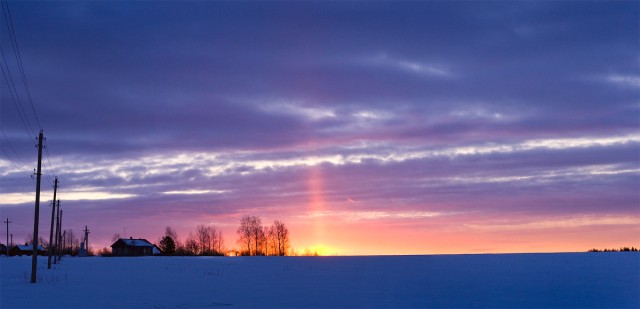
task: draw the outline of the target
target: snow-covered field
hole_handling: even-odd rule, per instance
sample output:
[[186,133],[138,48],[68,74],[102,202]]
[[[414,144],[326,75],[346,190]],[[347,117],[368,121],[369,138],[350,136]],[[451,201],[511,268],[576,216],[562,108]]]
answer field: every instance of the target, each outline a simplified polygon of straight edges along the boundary
[[46,270],[46,258],[39,258],[37,284],[30,284],[31,257],[0,257],[0,308],[51,307],[74,308],[98,307],[111,308],[178,308],[231,306],[236,307],[546,307],[640,307],[640,253],[616,253],[512,254],[484,255],[388,256],[354,257],[211,257],[67,258],[50,270]]

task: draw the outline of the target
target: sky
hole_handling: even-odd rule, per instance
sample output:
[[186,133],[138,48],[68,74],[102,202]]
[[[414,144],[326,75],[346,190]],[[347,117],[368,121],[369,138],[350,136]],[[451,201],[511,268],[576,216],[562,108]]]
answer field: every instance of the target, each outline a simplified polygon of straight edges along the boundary
[[[0,219],[7,220],[15,242],[22,242],[33,230],[36,181],[31,178],[37,159],[36,136],[41,127],[45,136],[39,234],[48,239],[54,176],[58,177],[64,228],[79,232],[88,225],[92,248],[109,247],[114,234],[158,241],[167,225],[177,230],[181,241],[201,223],[223,229],[226,248],[236,248],[236,230],[243,215],[259,216],[265,226],[279,219],[289,227],[292,247],[332,255],[479,253],[585,251],[589,249],[640,246],[640,3],[634,1],[446,1],[364,2],[92,1],[6,1],[19,52],[16,58],[5,13],[0,24],[4,74],[1,87]],[[0,242],[6,242],[6,228],[2,224]],[[17,58],[27,77],[22,81]]]

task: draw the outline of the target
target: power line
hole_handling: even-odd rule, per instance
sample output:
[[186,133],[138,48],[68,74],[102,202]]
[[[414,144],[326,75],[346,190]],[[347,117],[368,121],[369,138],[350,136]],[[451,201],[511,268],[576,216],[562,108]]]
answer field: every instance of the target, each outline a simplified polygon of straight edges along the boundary
[[[14,28],[9,6],[7,0],[0,0],[6,27],[8,31],[16,63],[22,82],[26,96],[26,100],[29,104],[39,131],[43,130],[34,105],[27,77],[26,76],[17,38]],[[26,112],[24,106],[12,75],[10,67],[1,45],[0,46],[0,52],[2,56],[2,62],[0,65],[6,83],[21,121],[29,137],[30,141],[32,136],[36,136],[36,132],[32,127]],[[49,150],[45,147],[46,159],[46,164],[43,164],[44,173],[51,183],[53,182],[52,177],[54,173],[50,158]],[[24,162],[17,154],[14,150],[18,158],[24,163]],[[10,146],[13,150],[13,146],[10,143]]]
[[[36,135],[34,130],[32,129],[22,105],[19,94],[16,89],[15,84],[7,63],[2,46],[0,44],[0,53],[4,62],[4,66],[0,62],[0,68],[10,93],[12,101],[13,101],[22,123],[30,140],[31,137]],[[5,67],[7,68],[5,73]]]
[[53,168],[53,164],[51,162],[50,158],[50,154],[48,150],[48,145],[45,141],[45,154],[47,166],[47,170],[49,173],[49,170],[54,177],[57,174]]
[[[10,148],[14,154],[17,159],[19,160],[22,165],[23,168],[27,168],[27,165],[20,155],[17,152],[13,146],[13,145],[9,139],[6,135],[5,132],[0,129],[0,131],[2,135],[6,141],[6,143]],[[2,147],[3,149],[4,151],[4,147]],[[9,160],[12,161],[13,163],[13,160]],[[9,158],[8,155],[7,158]]]
[[9,161],[10,163],[15,170],[28,170],[28,167],[19,165],[11,159],[9,154],[4,147],[5,146],[0,145],[0,149],[4,155],[7,159],[8,163]]
[[14,169],[19,170],[25,168],[18,165],[12,160],[11,159],[9,155],[5,149],[1,144],[0,147],[0,148],[4,154],[7,159],[8,162],[10,162]]
[[42,130],[42,126],[40,124],[32,99],[31,95],[30,90],[22,62],[18,44],[13,25],[11,15],[8,4],[6,1],[2,1],[2,6],[5,17],[6,24],[9,31],[10,37],[16,60],[28,100],[35,119],[39,129]]

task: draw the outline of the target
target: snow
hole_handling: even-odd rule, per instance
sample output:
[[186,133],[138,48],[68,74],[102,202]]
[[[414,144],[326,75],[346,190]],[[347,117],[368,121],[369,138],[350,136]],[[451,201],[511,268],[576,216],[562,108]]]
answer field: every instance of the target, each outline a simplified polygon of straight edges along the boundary
[[224,306],[245,307],[538,307],[640,307],[640,254],[631,252],[613,253],[505,254],[485,255],[383,256],[341,257],[96,257],[66,257],[50,270],[46,270],[46,257],[39,257],[37,284],[30,284],[31,257],[0,257],[0,308],[28,307],[172,308],[195,308]]

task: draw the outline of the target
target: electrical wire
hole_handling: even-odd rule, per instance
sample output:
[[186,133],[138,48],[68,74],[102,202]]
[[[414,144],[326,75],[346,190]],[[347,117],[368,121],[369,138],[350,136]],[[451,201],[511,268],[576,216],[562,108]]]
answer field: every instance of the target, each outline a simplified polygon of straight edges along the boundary
[[14,169],[19,170],[24,169],[27,167],[18,165],[15,161],[10,158],[10,156],[5,149],[3,145],[0,145],[0,148],[4,154],[7,159],[8,162],[12,165]]
[[[0,0],[5,21],[18,70],[20,75],[26,96],[26,100],[29,104],[34,118],[38,128],[41,132],[43,130],[37,113],[34,105],[28,81],[25,72],[21,56],[18,42],[13,25],[11,14],[7,0]],[[14,103],[21,122],[31,141],[31,136],[36,136],[36,132],[33,128],[25,110],[23,102],[21,99],[12,74],[10,68],[7,58],[1,44],[0,51],[2,58],[0,65],[5,82],[11,95],[11,99]],[[49,151],[47,145],[41,145],[45,150],[45,161],[42,162],[42,168],[41,172],[53,183],[53,179],[55,172],[51,163]],[[10,147],[16,155],[16,156],[25,166],[24,161],[18,154],[4,132],[2,132]],[[3,147],[3,152],[8,155],[7,151]]]
[[[15,84],[5,57],[4,50],[0,44],[0,52],[3,61],[0,65],[1,70],[7,86],[11,95],[11,98],[18,113],[20,119],[28,135],[30,140],[31,137],[36,135],[29,122],[21,102],[19,94],[16,89]],[[5,67],[7,68],[5,73]]]
[[[2,135],[10,149],[11,149],[15,156],[22,165],[22,167],[28,169],[27,166],[28,166],[19,154],[18,154],[13,145],[9,139],[6,134],[3,130],[0,130]],[[12,162],[14,161],[12,160],[11,160]]]
[[6,24],[9,31],[10,37],[16,60],[22,80],[25,91],[27,95],[28,101],[39,129],[42,130],[42,126],[40,124],[39,118],[34,107],[29,87],[21,57],[19,47],[15,33],[10,12],[7,1],[6,0],[1,2],[3,11],[5,18]]
[[43,147],[45,151],[45,162],[43,162],[43,169],[49,181],[53,184],[53,180],[56,176],[55,172],[53,170],[51,162],[49,157],[50,157],[48,149],[48,147],[45,142],[45,146],[44,144]]

